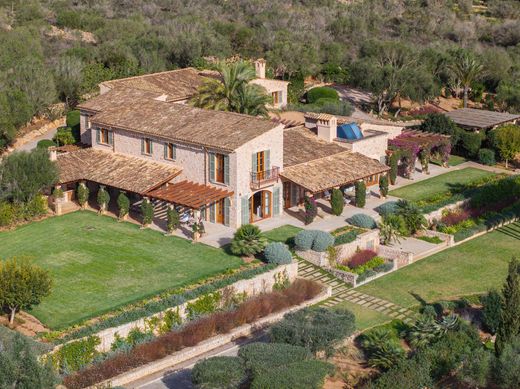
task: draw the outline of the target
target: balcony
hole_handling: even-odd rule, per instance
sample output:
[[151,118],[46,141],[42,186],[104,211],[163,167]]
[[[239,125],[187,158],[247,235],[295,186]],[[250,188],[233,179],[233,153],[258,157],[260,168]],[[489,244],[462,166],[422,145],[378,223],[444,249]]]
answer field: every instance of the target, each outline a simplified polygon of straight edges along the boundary
[[279,173],[280,167],[272,167],[271,169],[259,172],[251,172],[251,183],[250,185],[252,190],[257,190],[272,184],[278,181],[279,177]]

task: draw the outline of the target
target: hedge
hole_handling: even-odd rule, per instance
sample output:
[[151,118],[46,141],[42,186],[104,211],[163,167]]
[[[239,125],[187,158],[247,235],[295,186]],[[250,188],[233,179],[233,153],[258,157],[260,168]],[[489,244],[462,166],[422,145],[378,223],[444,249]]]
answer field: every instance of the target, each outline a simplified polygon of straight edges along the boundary
[[356,239],[358,235],[359,234],[355,231],[349,231],[336,237],[334,241],[334,246],[336,246],[353,242]]
[[182,304],[185,302],[216,291],[241,280],[250,279],[260,274],[267,272],[276,268],[277,264],[269,264],[240,272],[233,275],[198,287],[193,289],[181,291],[177,290],[172,291],[158,299],[153,299],[139,306],[123,309],[115,315],[80,328],[54,341],[55,345],[67,342],[71,340],[95,334],[105,329],[115,327],[144,318]]
[[321,99],[332,99],[324,101],[326,102],[339,101],[339,94],[335,89],[327,87],[317,87],[310,89],[307,93],[307,99],[308,103],[312,104],[316,102]]
[[335,370],[334,365],[326,362],[315,360],[310,360],[290,364],[272,369],[260,375],[253,380],[249,389],[292,389],[296,388],[301,389],[321,389],[324,384],[324,380],[327,375],[332,375]]
[[192,381],[199,389],[239,389],[247,378],[247,373],[243,362],[239,357],[222,356],[218,356],[197,362],[191,372]]

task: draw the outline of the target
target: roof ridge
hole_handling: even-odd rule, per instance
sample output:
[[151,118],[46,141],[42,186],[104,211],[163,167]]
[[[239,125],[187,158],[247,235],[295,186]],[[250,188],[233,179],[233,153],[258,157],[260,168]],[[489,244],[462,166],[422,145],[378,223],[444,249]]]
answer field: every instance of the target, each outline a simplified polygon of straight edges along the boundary
[[[164,74],[178,72],[186,70],[193,70],[197,71],[197,69],[193,67],[188,67],[184,68],[181,68],[168,70],[160,72],[152,73],[141,75],[132,76],[123,78],[116,79],[104,81],[99,84],[110,84],[115,83],[119,81],[125,81],[134,79],[139,78],[144,78]],[[130,88],[133,89],[135,88]]]

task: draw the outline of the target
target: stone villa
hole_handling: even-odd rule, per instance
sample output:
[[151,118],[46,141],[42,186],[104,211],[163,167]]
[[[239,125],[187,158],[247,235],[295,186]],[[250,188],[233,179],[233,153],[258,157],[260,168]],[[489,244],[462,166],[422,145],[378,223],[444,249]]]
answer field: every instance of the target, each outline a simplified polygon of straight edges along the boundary
[[[307,114],[303,124],[287,128],[279,121],[226,112],[198,109],[185,104],[207,77],[215,77],[214,73],[189,68],[100,83],[100,96],[79,105],[81,116],[81,140],[87,147],[74,151],[51,153],[51,158],[56,158],[60,169],[60,185],[67,194],[66,199],[72,200],[78,182],[84,182],[94,193],[100,185],[106,186],[114,200],[120,190],[125,191],[134,203],[147,197],[157,206],[166,205],[189,211],[209,222],[234,227],[281,215],[285,208],[301,205],[305,193],[320,197],[333,187],[345,188],[359,180],[364,180],[368,186],[378,184],[380,176],[390,169],[383,163],[389,133],[375,128],[364,128],[351,121],[324,114]],[[287,102],[287,82],[265,79],[265,61],[260,60],[255,63],[258,78],[251,82],[264,86],[273,97],[273,108],[283,108]]]

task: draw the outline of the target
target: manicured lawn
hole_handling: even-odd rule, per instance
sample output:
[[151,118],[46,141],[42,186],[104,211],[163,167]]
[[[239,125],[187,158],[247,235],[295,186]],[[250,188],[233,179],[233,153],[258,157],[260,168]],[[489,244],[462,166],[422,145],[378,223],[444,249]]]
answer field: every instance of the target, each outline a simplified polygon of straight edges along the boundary
[[[461,156],[454,155],[450,155],[448,162],[448,165],[451,166],[457,166],[463,163],[468,161],[467,159]],[[442,165],[441,161],[432,161],[432,163],[440,166],[441,165]]]
[[286,243],[290,243],[290,241],[298,232],[302,230],[301,228],[290,225],[285,225],[268,231],[263,234],[271,241],[281,242]]
[[114,219],[87,211],[82,211],[29,224],[12,231],[0,233],[1,258],[28,256],[37,264],[50,271],[54,280],[54,287],[51,295],[31,312],[48,327],[61,328],[110,310],[116,307],[157,293],[164,290],[179,287],[241,265],[242,259],[227,254],[222,250],[201,244],[193,244],[188,240],[164,235],[150,229],[140,230],[138,226],[128,223],[119,223]]
[[426,199],[436,194],[441,194],[449,191],[455,186],[459,187],[470,182],[486,177],[494,175],[494,173],[479,169],[473,168],[466,168],[464,169],[451,171],[441,175],[434,177],[409,185],[393,190],[388,193],[391,195],[411,201],[418,201]]
[[420,304],[418,298],[431,302],[436,300],[480,293],[484,293],[491,288],[501,288],[506,276],[508,263],[512,256],[519,254],[520,246],[520,223],[515,223],[429,257],[360,287],[358,291],[388,300],[405,307],[414,306]]
[[362,331],[372,327],[381,325],[392,320],[393,319],[379,312],[361,306],[347,301],[345,301],[335,306],[335,308],[346,309],[350,311],[355,315],[356,321],[356,329]]

